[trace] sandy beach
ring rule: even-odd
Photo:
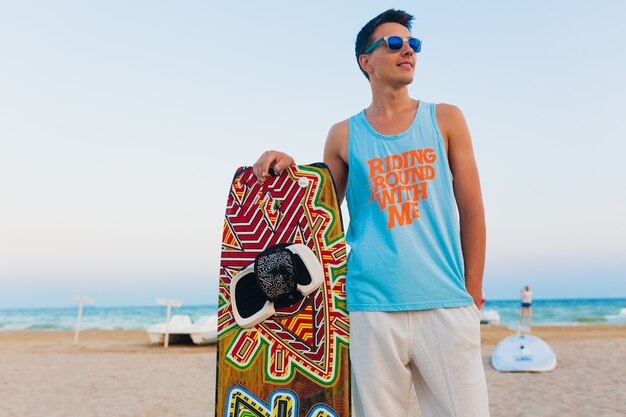
[[[25,332],[0,332],[0,417],[61,416],[145,417],[158,416],[214,416],[215,346],[202,347],[174,345],[167,349],[149,344],[143,331],[82,331],[79,346],[73,346],[73,332]],[[514,332],[504,327],[483,327],[483,358],[488,382],[492,417],[548,417],[565,416],[622,417],[626,415],[626,325],[595,325],[591,326],[539,326],[533,328],[533,333],[547,341],[557,353],[558,367],[554,372],[542,374],[505,374],[494,371],[490,364],[490,356],[498,340]]]

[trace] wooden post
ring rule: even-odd
[[[171,307],[181,307],[182,303],[178,300],[168,299],[157,298],[156,301],[157,304],[167,306],[166,321],[165,333],[164,338],[164,347],[168,349],[169,341],[169,328],[171,313]]]
[[[92,300],[86,297],[76,295],[71,298],[75,301],[79,303],[78,313],[75,332],[74,341],[74,345],[77,345],[79,340],[80,327],[81,323],[83,308],[84,303],[88,305],[94,304]]]

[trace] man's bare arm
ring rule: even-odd
[[[345,197],[347,187],[348,175],[348,137],[349,125],[347,119],[332,126],[329,131],[324,150],[324,162],[329,168],[332,174],[337,190],[339,200],[338,204],[341,205]]]
[[[453,185],[460,218],[461,241],[464,260],[466,286],[476,305],[480,308],[482,297],[482,283],[485,260],[486,244],[486,231],[484,211],[478,171],[476,164],[469,130],[462,112],[457,107],[445,104],[439,104],[436,109],[438,122],[443,135],[447,142],[449,162],[453,177]]]

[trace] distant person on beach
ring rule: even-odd
[[[523,322],[525,314],[527,314],[527,320],[529,329],[531,327],[532,315],[532,292],[527,284],[522,291],[520,296],[521,300],[520,326],[521,327],[523,326]]]
[[[453,105],[428,103],[410,98],[408,87],[413,81],[417,54],[423,44],[410,33],[413,16],[403,11],[390,9],[366,23],[356,37],[355,53],[359,68],[369,82],[373,99],[368,108],[330,128],[324,150],[324,161],[332,173],[340,203],[347,197],[350,223],[346,238],[352,249],[349,256],[346,283],[347,302],[350,313],[350,352],[353,380],[353,409],[357,417],[408,416],[411,386],[415,387],[422,417],[489,417],[489,405],[480,344],[480,312],[486,236],[483,203],[470,133],[461,110]],[[292,157],[280,151],[266,151],[254,164],[255,175],[262,184],[272,169],[278,172],[296,163]]]

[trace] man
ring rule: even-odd
[[[486,384],[480,350],[480,307],[485,253],[485,223],[479,180],[469,132],[460,109],[446,104],[435,105],[410,99],[407,86],[413,81],[416,54],[421,50],[421,42],[410,34],[412,16],[403,11],[388,10],[368,22],[358,34],[355,47],[356,58],[371,87],[373,101],[364,111],[331,127],[324,150],[324,161],[329,167],[336,183],[340,202],[347,197],[350,220],[347,240],[351,248],[348,262],[347,295],[351,321],[351,357],[353,376],[354,409],[357,415],[365,417],[406,416],[408,412],[411,384],[415,386],[420,408],[424,416],[489,416]],[[254,165],[255,176],[263,183],[270,168],[279,171],[296,162],[288,154],[268,150]]]

